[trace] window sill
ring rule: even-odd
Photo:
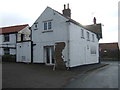
[[[53,30],[46,30],[42,31],[42,33],[51,32],[53,32]]]

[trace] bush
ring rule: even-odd
[[[2,61],[5,62],[15,62],[16,60],[16,55],[3,55],[2,57]]]

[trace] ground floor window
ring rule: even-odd
[[[55,63],[54,56],[54,47],[52,46],[45,46],[44,49],[45,54],[44,52],[45,56],[46,65],[47,64],[54,64]]]
[[[9,55],[10,53],[10,49],[8,48],[4,48],[4,55]]]
[[[91,46],[91,54],[96,54],[96,47],[95,46]]]

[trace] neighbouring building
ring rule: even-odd
[[[103,60],[118,60],[119,58],[119,51],[118,42],[113,42],[115,43],[100,43],[99,45],[100,59]]]
[[[24,24],[26,25],[18,25],[14,26],[4,27],[0,28],[0,56],[7,55],[16,55],[17,51],[16,51],[17,37],[18,32],[19,32],[23,29],[29,26],[27,25],[29,24]]]
[[[82,25],[76,21],[72,19],[71,18],[71,9],[69,8],[69,4],[68,4],[66,9],[66,5],[64,5],[64,7],[63,14],[62,14],[55,10],[49,7],[47,7],[34,23],[31,27],[32,39],[32,59],[33,57],[32,62],[35,63],[44,63],[47,65],[61,66],[69,67],[73,67],[81,65],[97,63],[99,63],[99,41],[102,37],[102,27],[100,23],[98,24],[97,25],[96,20],[95,16],[93,20],[94,22],[94,24],[90,25]]]
[[[32,57],[31,48],[32,47],[31,44],[32,44],[31,41],[31,31],[29,26],[22,29],[22,30],[17,33],[17,43],[16,47],[17,49],[16,62],[25,62],[30,63],[32,59],[30,58]]]

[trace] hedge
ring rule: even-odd
[[[2,62],[15,62],[16,60],[16,55],[3,55],[2,58]]]

